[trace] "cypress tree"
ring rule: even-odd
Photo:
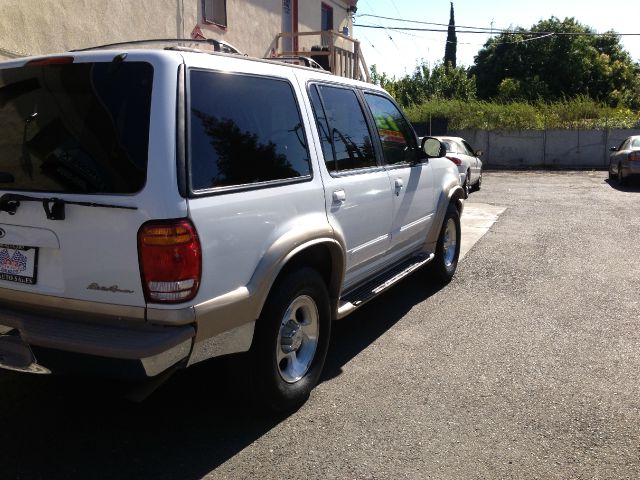
[[[454,11],[453,2],[451,2],[450,13],[450,18],[448,28],[447,41],[446,45],[445,50],[444,62],[445,66],[451,65],[454,69],[456,66],[456,60],[457,40],[455,28]]]

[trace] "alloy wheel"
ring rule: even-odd
[[[276,352],[276,357],[279,374],[286,383],[294,383],[302,379],[311,366],[317,349],[320,325],[318,309],[313,299],[306,295],[301,295],[293,300],[283,315],[277,341]]]

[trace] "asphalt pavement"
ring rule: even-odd
[[[143,404],[132,404],[120,399],[108,385],[95,381],[0,372],[0,479],[124,479],[505,479],[640,479],[640,334],[638,314],[640,298],[640,185],[620,189],[606,181],[606,172],[485,172],[482,189],[469,196],[465,228],[485,228],[475,243],[466,249],[453,282],[441,289],[418,272],[335,326],[323,379],[302,409],[288,416],[275,416],[256,409],[243,376],[238,374],[238,359],[214,360],[178,374]],[[474,220],[490,224],[487,228],[471,225]]]

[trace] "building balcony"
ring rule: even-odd
[[[370,74],[360,48],[360,42],[350,37],[334,31],[314,31],[310,32],[285,32],[277,34],[273,56],[281,58],[309,57],[326,70],[340,76],[370,82]]]

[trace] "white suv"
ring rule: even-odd
[[[256,388],[265,403],[279,410],[294,408],[304,402],[320,375],[327,351],[332,320],[342,318],[420,266],[430,263],[435,276],[450,281],[457,265],[463,192],[455,166],[445,158],[442,143],[429,137],[422,144],[395,103],[381,88],[311,69],[233,55],[201,52],[177,47],[161,50],[93,50],[0,63],[0,334],[0,367],[26,372],[84,372],[135,379],[153,377],[215,356],[248,351]]]

